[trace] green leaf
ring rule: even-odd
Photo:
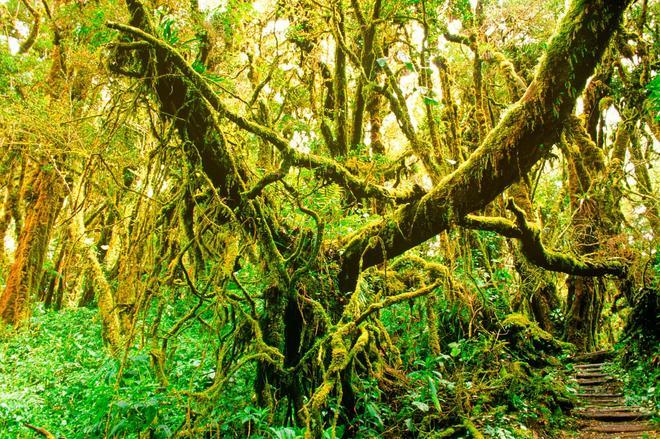
[[[296,439],[298,436],[293,428],[287,427],[270,427],[270,430],[277,439]]]
[[[370,403],[369,402],[366,406],[367,411],[371,417],[372,417],[376,420],[379,427],[383,427],[384,425],[375,405],[376,404]]]
[[[442,410],[441,407],[440,402],[437,395],[437,390],[434,381],[431,377],[428,377],[430,395],[433,402],[435,408],[438,412],[439,414]]]
[[[109,435],[107,436],[112,437],[118,435],[125,427],[127,423],[126,422],[126,421],[122,419],[116,424],[114,426],[110,431]]]
[[[438,105],[438,100],[428,96],[424,96],[423,99],[424,99],[424,103],[430,105]]]
[[[430,408],[428,404],[425,403],[420,401],[413,401],[412,404],[413,405],[421,411],[425,413],[429,411]]]
[[[192,64],[192,68],[198,73],[203,74],[206,70],[206,66],[202,63],[197,60],[195,60]]]
[[[456,357],[460,355],[461,351],[461,348],[459,344],[455,342],[449,343],[449,345],[451,349],[450,354],[452,357]]]

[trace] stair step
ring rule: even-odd
[[[652,431],[647,431],[646,430],[639,432],[620,432],[610,433],[594,432],[586,431],[577,436],[581,439],[601,439],[605,438],[616,439],[656,439],[657,435]]]
[[[614,433],[655,432],[655,429],[652,423],[648,422],[630,422],[626,423],[606,423],[588,426],[584,431],[606,433]]]
[[[647,413],[647,411],[637,406],[630,406],[618,405],[603,407],[605,406],[593,405],[583,406],[578,410],[598,410],[605,411],[603,410],[616,411],[627,411],[639,413]]]
[[[573,366],[577,369],[584,369],[597,368],[601,368],[610,363],[589,363],[585,364],[576,364]]]
[[[582,418],[606,421],[628,421],[649,419],[652,415],[649,413],[612,410],[604,409],[602,410],[580,410],[575,412],[576,415]]]
[[[580,408],[586,408],[591,407],[606,408],[621,407],[624,402],[622,399],[593,399],[589,401],[581,401],[585,404],[578,407]]]
[[[607,376],[599,378],[577,378],[577,379],[578,384],[585,386],[590,386],[604,384],[614,381],[615,380],[611,377]]]
[[[579,368],[574,370],[579,374],[586,373],[605,373],[603,368]]]
[[[624,394],[620,393],[578,393],[577,396],[579,398],[592,398],[596,399],[605,398],[622,398]]]
[[[584,386],[584,385],[579,387],[578,391],[582,394],[600,395],[604,394],[619,395],[621,388],[620,386],[612,386],[614,387],[599,385],[590,385]]]
[[[582,378],[584,379],[593,378],[604,378],[610,376],[606,374],[601,372],[578,372],[576,376],[578,380]]]

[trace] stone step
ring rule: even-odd
[[[609,380],[605,379],[606,380],[599,378],[594,380],[600,380],[598,381],[589,381],[585,382],[585,380],[576,380],[575,382],[584,388],[590,388],[591,390],[595,389],[599,387],[604,391],[611,391],[611,388],[620,388],[624,384],[617,380],[610,378]]]
[[[603,376],[605,377],[593,378],[577,378],[577,383],[581,385],[582,386],[593,386],[605,384],[615,381],[613,377],[607,376]]]
[[[579,405],[578,408],[598,407],[602,408],[621,407],[623,406],[625,401],[622,399],[616,398],[611,399],[594,399],[587,401],[581,401],[582,405]]]
[[[607,394],[611,395],[622,396],[620,393],[622,387],[620,386],[588,385],[590,386],[580,386],[578,390],[580,394],[590,394],[603,395]]]
[[[649,422],[629,422],[623,423],[612,422],[608,423],[605,423],[587,426],[584,430],[588,432],[611,433],[637,433],[648,432],[653,433],[656,431],[654,425]]]
[[[633,412],[626,410],[622,411],[618,410],[602,409],[593,409],[591,410],[579,410],[575,411],[575,414],[580,417],[586,419],[591,419],[603,421],[635,421],[648,419],[652,416],[651,413]]]
[[[576,370],[574,376],[576,377],[584,375],[608,376],[610,376],[608,373],[601,369],[582,369],[580,370]]]
[[[655,433],[648,431],[649,432],[631,432],[611,433],[591,432],[587,432],[581,433],[578,437],[581,439],[601,439],[605,438],[616,439],[656,439],[657,435]]]
[[[600,368],[610,363],[587,363],[585,364],[576,364],[575,363],[574,368],[579,369]]]
[[[646,416],[647,415],[651,416],[652,412],[638,406],[626,406],[621,405],[617,406],[610,406],[606,407],[600,406],[585,406],[575,410],[575,413],[613,413],[611,412],[637,414]]]
[[[579,393],[578,392],[577,397],[582,399],[585,398],[593,399],[612,398],[622,398],[624,394],[620,393],[586,393],[582,392],[584,393]]]
[[[604,378],[609,376],[610,375],[600,372],[578,372],[576,376],[578,380],[582,378],[584,379],[591,378]]]
[[[636,406],[614,405],[605,407],[600,405],[589,405],[587,406],[583,406],[578,409],[581,410],[606,410],[627,411],[640,413],[647,413],[648,411],[643,409],[640,407]]]

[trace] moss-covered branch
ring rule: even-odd
[[[162,40],[138,28],[118,23],[108,22],[108,27],[125,33],[135,38],[146,41],[159,50],[165,52],[176,68],[190,81],[193,86],[210,105],[223,117],[227,119],[242,129],[253,134],[274,146],[291,165],[314,170],[321,177],[334,182],[348,190],[358,199],[373,198],[400,203],[406,203],[419,199],[421,195],[416,188],[405,190],[397,190],[370,183],[355,176],[346,168],[334,160],[324,157],[298,151],[291,147],[286,139],[270,128],[248,119],[230,110],[222,101],[202,75],[195,71],[192,67],[178,51]]]
[[[596,276],[611,275],[623,278],[627,277],[627,271],[626,266],[619,262],[596,262],[575,258],[567,254],[551,250],[545,249],[541,241],[540,230],[534,225],[527,222],[523,210],[518,207],[512,199],[508,199],[507,208],[513,213],[516,218],[517,225],[522,235],[520,239],[523,253],[532,263],[549,270],[575,275],[584,276]]]
[[[289,169],[289,165],[283,165],[282,167],[275,171],[269,173],[263,176],[250,190],[245,192],[244,195],[247,199],[253,199],[260,195],[265,188],[267,186],[275,182],[282,180],[286,175]]]
[[[516,223],[501,217],[481,217],[473,215],[468,215],[459,223],[467,228],[491,231],[503,236],[520,240],[522,252],[530,262],[544,269],[551,271],[583,276],[594,276],[611,275],[623,278],[627,275],[626,267],[618,261],[602,262],[595,262],[573,257],[567,254],[547,249],[542,243],[538,227],[527,222],[524,211],[516,205],[513,199],[508,199],[507,208],[516,216]]]
[[[414,291],[403,293],[393,296],[389,296],[379,302],[373,303],[362,313],[355,319],[355,325],[358,325],[368,318],[371,314],[384,308],[403,301],[410,300],[429,294],[441,284],[437,281],[432,284]]]
[[[525,81],[518,75],[512,62],[502,53],[496,50],[490,50],[483,55],[484,61],[496,63],[499,69],[504,76],[510,90],[510,92],[513,98],[518,99],[523,95],[527,87]]]
[[[387,79],[387,87],[382,87],[376,86],[375,89],[380,93],[389,101],[391,110],[395,115],[402,132],[409,142],[412,150],[421,160],[429,176],[434,183],[440,182],[441,171],[434,158],[433,149],[431,144],[419,136],[414,127],[409,109],[403,92],[399,84],[398,78],[387,64],[382,67]],[[381,51],[380,56],[385,57],[385,53]]]
[[[41,18],[39,13],[32,7],[28,1],[22,0],[23,5],[27,8],[30,14],[33,18],[33,25],[27,37],[21,44],[19,47],[19,53],[23,54],[28,52],[35,42],[37,37],[39,33],[40,26],[40,22]]]
[[[467,215],[464,219],[460,221],[460,225],[470,229],[474,229],[494,232],[500,235],[510,238],[521,239],[522,237],[522,232],[513,222],[506,218],[500,217],[492,217],[471,215]]]
[[[576,100],[607,46],[613,33],[619,26],[623,12],[631,0],[613,2],[608,0],[574,0],[551,41],[534,78],[521,99],[509,109],[496,127],[492,129],[475,152],[456,170],[444,178],[420,200],[401,208],[378,223],[370,224],[348,238],[343,247],[340,281],[343,291],[352,291],[358,277],[361,258],[365,269],[383,261],[383,250],[369,247],[370,240],[377,235],[385,244],[386,253],[390,258],[403,253],[436,235],[470,213],[484,207],[531,169],[559,139],[565,121],[573,112]]]

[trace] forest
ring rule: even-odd
[[[660,139],[660,0],[31,0],[0,0],[0,439],[9,438],[654,438],[660,421],[659,227],[657,183]]]

